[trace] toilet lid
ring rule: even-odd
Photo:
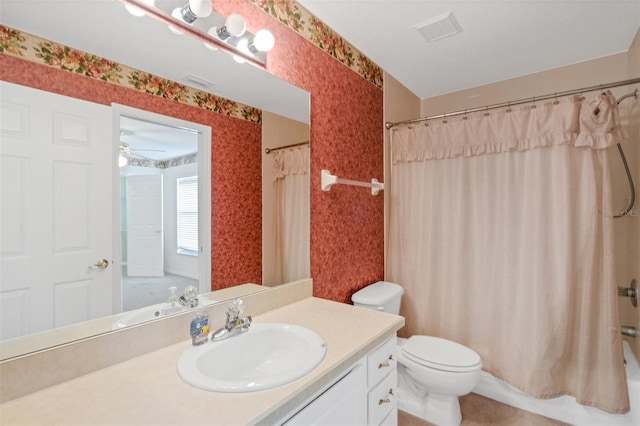
[[[441,338],[430,336],[412,336],[406,342],[402,348],[404,355],[416,362],[426,366],[438,369],[452,371],[466,371],[481,367],[481,360],[479,355],[471,349],[463,345]]]

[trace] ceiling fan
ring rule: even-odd
[[[136,152],[166,152],[166,150],[160,149],[142,149],[130,148],[129,144],[121,141],[119,147],[119,166],[122,167],[127,164],[129,156],[136,156],[144,158],[149,160],[149,158]]]

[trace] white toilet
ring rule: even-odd
[[[398,389],[397,396],[400,409],[439,426],[450,425],[460,425],[461,415],[458,397],[469,393],[475,386],[479,379],[482,366],[480,356],[470,348],[442,338],[416,335],[408,339],[398,338]],[[354,305],[399,315],[401,298],[404,292],[403,288],[398,284],[380,281],[370,285],[353,294],[352,299]]]

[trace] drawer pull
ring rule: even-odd
[[[390,367],[390,362],[387,361],[383,363],[380,363],[378,367],[379,369],[387,367]],[[388,359],[389,360],[393,360],[393,356],[391,354]]]
[[[384,399],[380,399],[379,401],[379,405],[385,404],[386,403],[390,403],[391,401],[391,399],[390,398],[386,398]],[[393,389],[390,389],[389,391],[389,395],[393,396]]]

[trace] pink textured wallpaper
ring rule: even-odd
[[[0,80],[6,81],[106,105],[113,102],[211,126],[212,132],[212,290],[248,282],[261,283],[261,125],[152,96],[119,86],[99,81],[6,55],[0,55]]]
[[[351,294],[368,284],[384,278],[384,191],[375,197],[365,188],[336,185],[328,193],[320,190],[320,173],[323,168],[340,177],[370,182],[371,178],[383,179],[383,91],[360,76],[248,0],[213,0],[214,9],[220,14],[240,13],[247,21],[248,30],[254,32],[264,27],[274,33],[276,44],[268,58],[268,71],[302,88],[311,93],[311,268],[315,296],[350,303]]]

